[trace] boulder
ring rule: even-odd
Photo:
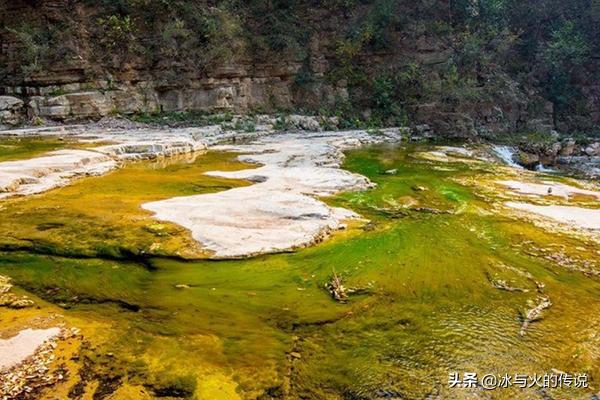
[[[83,92],[67,94],[66,96],[70,105],[71,112],[71,116],[75,118],[96,118],[106,116],[115,108],[109,96],[97,91],[90,91],[88,92]]]
[[[556,157],[562,149],[562,144],[559,142],[554,142],[548,149],[548,153],[547,153],[549,156]]]
[[[42,104],[39,108],[39,116],[48,118],[53,119],[64,119],[68,117],[70,113],[70,103],[65,95],[57,96],[45,99]]]
[[[25,111],[24,102],[16,97],[8,96],[0,96],[0,123],[10,125],[17,125],[23,121],[25,116]]]
[[[106,93],[113,105],[114,109],[120,113],[127,114],[132,114],[146,112],[155,112],[159,110],[158,99],[157,94],[151,89],[137,87],[133,89],[115,90]]]
[[[584,151],[587,155],[591,157],[596,156],[600,156],[600,142],[595,142],[593,143],[592,143],[585,148]]]
[[[310,116],[295,115],[291,115],[287,117],[287,123],[295,128],[303,130],[313,131],[317,131],[321,130],[321,126],[319,122],[316,117]]]
[[[30,109],[40,117],[56,120],[63,120],[72,118],[76,119],[81,118],[99,118],[108,115],[115,108],[113,99],[107,94],[97,91],[71,93],[47,98],[36,98],[30,102]]]
[[[527,168],[533,168],[539,164],[540,160],[539,156],[537,154],[525,152],[526,151],[519,151],[518,154],[518,163],[523,166]]]
[[[574,154],[576,146],[576,141],[572,138],[567,138],[562,142],[561,146],[560,155],[566,157],[572,156]]]
[[[233,109],[234,106],[233,101],[235,95],[233,87],[221,87],[216,90],[215,97],[215,105],[217,109]]]

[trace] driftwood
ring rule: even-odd
[[[534,284],[536,288],[538,293],[542,294],[545,288],[545,284],[541,281],[537,281],[532,274],[526,271],[510,266],[506,265],[502,263],[497,264],[493,265],[507,270],[512,271],[524,277]],[[492,276],[489,272],[485,272],[488,278],[493,287],[503,290],[514,291],[528,292],[528,289],[518,288],[512,288],[508,287],[508,284],[504,285],[507,281],[498,280],[494,280]]]
[[[520,332],[520,336],[524,336],[529,325],[533,322],[540,319],[542,311],[552,306],[552,303],[548,297],[541,297],[539,304],[534,307],[528,311],[524,317]]]
[[[495,279],[491,274],[491,273],[486,271],[486,275],[488,280],[492,286],[493,287],[497,289],[506,291],[511,292],[525,292],[523,293],[529,292],[529,290],[524,288],[516,287],[512,287],[506,280],[500,279]]]
[[[369,282],[366,287],[350,287],[348,288],[343,285],[343,280],[342,276],[337,274],[334,271],[329,281],[325,284],[325,288],[329,291],[333,299],[341,303],[347,303],[349,295],[356,295],[367,294],[372,293],[373,287],[373,281]]]
[[[527,292],[530,290],[526,289],[517,287],[513,287],[508,284],[505,280],[496,280],[490,279],[490,282],[493,287],[500,290],[504,290],[510,292]]]
[[[414,211],[425,213],[436,214],[452,214],[452,211],[448,210],[441,210],[429,207],[417,207],[419,208],[414,208]]]
[[[341,303],[347,303],[348,295],[346,289],[343,284],[343,280],[341,276],[334,272],[333,272],[332,276],[329,282],[325,283],[325,287],[330,293],[333,298]]]

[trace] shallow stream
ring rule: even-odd
[[[133,163],[104,176],[86,178],[43,194],[0,201],[0,275],[10,276],[19,290],[34,299],[41,308],[27,311],[0,309],[0,325],[9,331],[46,323],[49,315],[82,330],[83,339],[78,350],[62,359],[70,378],[38,394],[39,398],[149,399],[157,397],[211,399],[374,399],[385,398],[412,399],[587,399],[600,390],[600,277],[600,248],[595,241],[550,230],[498,208],[507,193],[492,183],[516,173],[490,162],[453,159],[444,161],[418,156],[427,146],[378,145],[348,152],[343,167],[370,178],[378,186],[369,191],[346,193],[324,200],[328,203],[354,210],[370,222],[351,221],[347,229],[312,247],[288,253],[225,261],[212,261],[183,227],[155,220],[140,204],[170,197],[214,192],[251,183],[202,175],[205,171],[249,168],[229,153],[210,152],[176,159]],[[505,388],[489,391],[478,388],[450,388],[449,373],[544,375],[554,370],[587,374],[590,388],[574,389]],[[324,287],[334,273],[343,278],[345,287],[358,289],[345,304],[334,301]],[[523,318],[544,297],[553,304],[520,335]],[[576,201],[598,208],[597,200],[583,198]]]

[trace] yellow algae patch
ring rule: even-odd
[[[34,394],[36,399],[46,399],[67,398],[70,390],[79,380],[80,360],[78,355],[83,341],[95,341],[100,337],[96,335],[107,327],[101,323],[87,319],[83,320],[72,315],[67,315],[60,309],[31,294],[27,293],[37,307],[14,310],[0,307],[0,337],[9,337],[2,342],[14,341],[22,337],[28,340],[20,344],[33,346],[25,358],[15,359],[17,352],[13,352],[11,360],[15,360],[0,373],[0,395],[17,395],[26,390]],[[25,293],[22,289],[15,288],[16,293]]]
[[[135,385],[123,384],[125,385],[120,386],[116,391],[106,398],[106,400],[151,400],[156,398],[144,387]]]
[[[213,374],[203,377],[197,388],[198,399],[211,399],[234,400],[241,400],[240,396],[236,391],[237,383],[227,376],[218,374]]]
[[[81,149],[90,148],[103,144],[99,143],[79,142],[73,139],[56,137],[57,136],[45,137],[32,136],[34,137],[26,137],[16,138],[10,137],[4,138],[0,138],[0,162],[17,160],[29,158],[41,155],[48,152],[68,148],[74,148]]]
[[[234,161],[234,155],[210,152],[154,162],[147,161],[130,164],[105,176],[93,177],[78,181],[69,186],[51,191],[42,195],[5,200],[0,211],[0,247],[7,249],[31,249],[49,254],[121,257],[149,254],[188,257],[201,257],[207,255],[192,238],[187,230],[171,223],[158,223],[151,214],[139,206],[144,203],[184,195],[211,193],[246,185],[245,181],[207,176],[203,172],[216,169],[228,171],[255,166]]]

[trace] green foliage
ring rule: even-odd
[[[32,26],[24,24],[18,29],[8,28],[8,31],[15,35],[23,48],[21,55],[23,60],[21,67],[22,72],[26,75],[41,71],[50,55],[51,49],[51,37],[48,32]]]
[[[201,48],[204,52],[205,61],[209,64],[213,64],[221,62],[229,62],[236,57],[238,53],[242,52],[244,48],[244,44],[242,40],[242,28],[240,19],[235,13],[227,9],[218,9],[211,10],[204,20],[204,35],[205,45]]]
[[[310,34],[308,27],[302,20],[305,10],[299,6],[301,2],[278,0],[251,0],[242,3],[245,10],[251,18],[246,21],[250,36],[248,39],[255,51],[262,55],[270,52],[285,53],[299,59],[304,59],[307,55],[306,51]]]
[[[164,25],[156,54],[158,62],[166,60],[177,61],[188,69],[204,69],[225,62],[230,62],[235,59],[238,54],[243,52],[244,48],[241,23],[240,19],[235,12],[226,7],[215,7],[209,8],[193,2],[177,2],[168,5],[166,13],[172,17]],[[152,19],[160,16],[153,15]]]
[[[352,59],[359,55],[365,47],[373,50],[378,50],[387,49],[391,45],[390,32],[391,28],[397,28],[401,21],[400,17],[396,11],[398,0],[376,0],[367,14],[350,25],[346,37],[338,43],[337,53],[338,57],[342,57]]]
[[[392,118],[403,116],[403,111],[400,105],[396,100],[396,83],[390,76],[380,76],[373,81],[373,91],[372,100],[374,112],[374,117],[379,121],[383,122]]]
[[[248,132],[255,132],[256,128],[255,122],[249,119],[238,119],[235,123],[233,127],[233,129],[237,131]]]
[[[196,43],[195,36],[192,30],[188,29],[185,22],[178,18],[175,19],[167,23],[162,31],[160,47],[161,52],[165,57],[178,58],[182,56],[182,52],[193,48]]]
[[[544,55],[545,61],[548,63],[551,70],[569,70],[576,66],[581,65],[586,59],[589,53],[589,46],[583,37],[576,28],[575,22],[570,21],[566,21],[557,29],[553,31],[552,36]]]
[[[302,66],[294,78],[294,84],[299,87],[305,87],[309,86],[315,82],[315,78],[312,73],[310,68],[309,61],[308,57],[304,62]]]
[[[368,84],[368,78],[359,62],[360,57],[367,51],[389,50],[392,44],[390,33],[393,29],[398,29],[402,22],[400,15],[396,10],[398,6],[398,0],[376,0],[365,15],[360,16],[357,20],[350,23],[345,36],[337,41],[335,50],[336,66],[329,74],[329,80],[333,82],[344,79],[352,86],[358,86]]]
[[[100,44],[110,51],[109,55],[115,52],[122,55],[128,52],[144,56],[155,63],[169,64],[173,79],[178,79],[180,70],[204,70],[210,67],[231,61],[244,52],[242,17],[229,1],[221,2],[218,7],[209,7],[203,2],[155,0],[103,0],[104,5],[101,9],[102,15],[97,18],[98,28],[96,35]],[[165,80],[169,80],[169,73],[164,73]]]
[[[467,30],[457,34],[458,44],[454,58],[462,73],[473,73],[485,68],[491,67],[495,64],[503,64],[510,59],[509,52],[518,40],[518,36],[510,32],[507,28],[502,28],[494,25],[490,25],[475,31]]]
[[[76,54],[72,26],[66,23],[61,22],[49,27],[25,23],[16,28],[6,27],[7,31],[14,36],[19,46],[16,55],[20,70],[25,76],[40,72],[47,68],[53,63],[59,61],[64,64],[68,64]]]
[[[386,49],[391,45],[391,41],[389,35],[391,29],[397,25],[400,21],[399,15],[395,11],[398,1],[396,0],[376,0],[369,12],[357,25],[351,27],[349,35],[350,39],[362,46],[368,46],[373,49],[377,50]]]
[[[133,24],[130,16],[122,16],[114,14],[104,18],[98,18],[97,22],[102,33],[100,36],[100,43],[111,51],[120,50],[124,51],[129,48],[130,43],[133,39]]]
[[[379,122],[380,125],[394,125],[398,126],[407,125],[409,121],[409,110],[418,103],[421,97],[427,94],[427,89],[425,83],[425,78],[421,66],[415,63],[412,63],[400,69],[382,75],[373,80],[372,89],[371,106],[373,110],[373,119]]]
[[[588,57],[590,49],[587,43],[572,21],[565,22],[552,33],[551,39],[543,55],[549,71],[549,78],[547,84],[547,89],[549,97],[554,102],[558,112],[566,112],[573,105],[574,99],[578,94],[571,82],[571,77],[574,69],[582,64]]]
[[[508,22],[508,0],[483,0],[479,2],[478,16],[487,24],[497,27],[505,27]]]
[[[64,89],[59,87],[53,90],[49,93],[49,96],[53,97],[60,96],[66,94],[65,90]]]

